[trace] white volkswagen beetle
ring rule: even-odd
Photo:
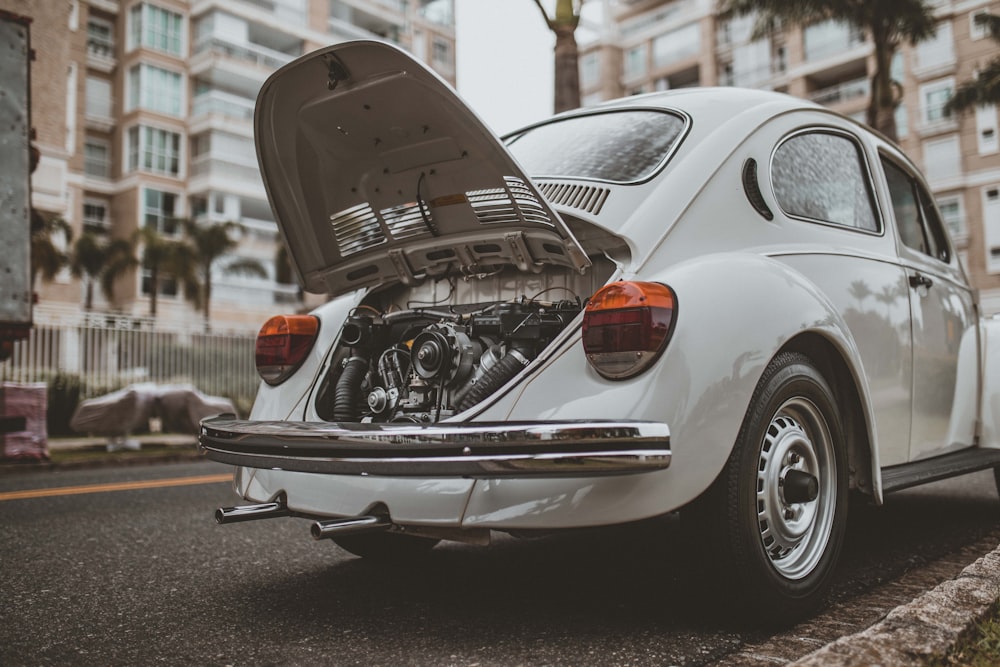
[[[336,297],[311,314],[274,317],[260,331],[255,359],[263,381],[249,421],[225,416],[203,421],[200,442],[211,459],[235,466],[235,491],[254,504],[217,511],[221,523],[288,515],[313,519],[312,533],[366,558],[407,557],[445,540],[488,543],[492,531],[524,532],[617,524],[685,509],[723,574],[738,582],[747,611],[788,619],[810,612],[822,598],[843,541],[849,493],[858,492],[880,503],[891,490],[1000,465],[997,372],[983,370],[1000,349],[995,324],[984,321],[922,176],[895,145],[841,115],[785,95],[740,89],[690,89],[625,99],[555,117],[499,140],[437,76],[393,46],[351,41],[312,53],[276,71],[260,91],[255,120],[258,156],[271,205],[304,288]]]

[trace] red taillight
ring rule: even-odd
[[[306,358],[314,344],[319,327],[319,319],[311,315],[282,315],[270,318],[263,326],[257,336],[255,350],[255,360],[258,373],[264,381],[271,385],[279,384],[291,376]]]
[[[676,297],[672,289],[660,283],[623,281],[606,285],[593,296],[586,307],[583,322],[583,344],[589,362],[602,376],[612,379],[622,379],[638,374],[650,366],[666,346],[673,329],[676,309]]]

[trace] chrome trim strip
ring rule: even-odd
[[[411,424],[342,424],[319,422],[252,422],[219,417],[202,421],[200,445],[210,459],[231,465],[325,474],[437,477],[540,477],[630,474],[666,469],[671,463],[668,425],[656,422],[607,421],[567,422],[516,422],[415,425]]]

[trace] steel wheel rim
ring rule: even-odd
[[[786,579],[795,580],[805,578],[815,569],[825,552],[831,536],[837,499],[836,469],[833,438],[825,416],[813,402],[803,397],[795,397],[782,404],[771,419],[761,444],[758,461],[755,500],[761,545],[775,570]],[[787,501],[783,490],[785,477],[791,469],[813,474],[818,483],[818,494],[815,500],[795,503]]]

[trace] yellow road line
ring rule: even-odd
[[[232,473],[188,477],[117,483],[37,489],[9,492],[0,492],[0,501],[72,495],[118,491],[169,487],[226,482],[232,481]]]

